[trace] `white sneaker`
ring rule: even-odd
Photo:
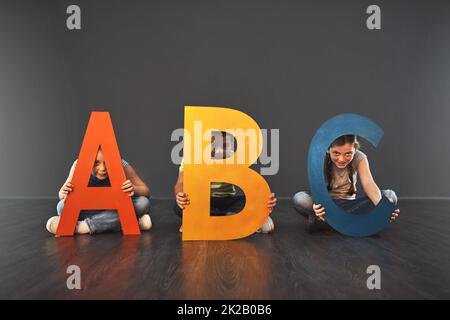
[[[266,221],[261,228],[256,231],[257,233],[261,233],[266,234],[271,233],[274,229],[274,225],[273,221],[270,216],[269,216]]]
[[[57,234],[56,233],[59,223],[60,217],[58,216],[54,216],[47,220],[46,227],[47,231],[53,234]]]
[[[149,214],[146,214],[139,218],[139,223],[140,229],[145,231],[146,230],[150,230],[152,226],[152,222]]]
[[[78,234],[90,234],[91,232],[90,228],[86,220],[82,220],[84,221],[78,221],[75,229],[75,233]]]

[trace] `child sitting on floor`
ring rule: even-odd
[[[150,208],[149,195],[149,189],[137,174],[130,164],[122,159],[122,163],[127,180],[122,183],[122,191],[130,196],[132,200],[136,214],[139,220],[139,225],[141,230],[149,230],[152,225],[149,213]],[[92,234],[110,231],[120,231],[121,227],[120,220],[117,211],[111,210],[82,210],[79,215],[78,222],[75,229],[75,234]],[[77,161],[76,159],[72,166],[66,181],[59,191],[59,202],[57,206],[57,215],[50,218],[47,223],[46,227],[49,232],[55,234],[59,223],[65,200],[68,194],[73,191],[73,186],[71,182],[73,176]],[[89,182],[89,187],[105,187],[110,186],[110,183],[106,166],[101,148],[99,148]]]
[[[236,194],[235,186],[229,183],[219,182],[213,182],[211,185],[211,196],[210,200],[211,216],[221,216],[234,214],[240,212],[245,205],[245,196]],[[212,137],[212,152],[211,157],[214,159],[225,159],[233,153],[232,146],[231,136],[225,132],[215,132]],[[174,188],[176,202],[174,206],[174,211],[177,216],[182,217],[184,207],[190,204],[190,200],[187,194],[183,192],[183,174],[184,166],[183,163],[180,165],[178,179]],[[270,216],[269,216],[264,224],[256,231],[259,233],[271,233],[274,229],[274,223]],[[274,192],[269,197],[267,205],[271,213],[277,202]],[[182,225],[180,228],[180,232],[182,232]]]

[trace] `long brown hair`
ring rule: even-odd
[[[328,151],[331,147],[338,146],[342,146],[346,144],[351,144],[357,151],[360,147],[360,144],[356,135],[343,135],[334,140],[328,148]],[[327,188],[329,192],[332,188],[331,186],[332,180],[332,166],[333,164],[329,152],[327,152],[324,163],[324,170],[325,176],[327,183]],[[356,190],[354,184],[353,178],[354,170],[351,162],[347,167],[348,172],[351,183],[351,186],[348,192],[349,195],[352,195],[356,193]]]

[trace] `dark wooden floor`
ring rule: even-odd
[[[112,234],[55,238],[45,230],[45,222],[55,211],[56,202],[47,200],[0,200],[0,299],[304,299],[415,299],[450,298],[450,201],[401,200],[402,215],[397,222],[391,224],[377,236],[361,239],[345,237],[333,231],[325,231],[309,234],[305,231],[303,218],[293,210],[289,201],[281,201],[273,214],[276,230],[270,235],[256,234],[242,240],[213,242],[182,242],[178,229],[181,221],[172,213],[170,201],[153,201],[152,214],[154,228],[140,237]],[[381,267],[381,290],[368,290],[366,286],[366,267],[376,264]],[[73,264],[80,266],[82,290],[68,290],[66,286],[67,267]]]

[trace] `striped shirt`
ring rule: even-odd
[[[211,196],[214,197],[225,197],[232,196],[236,195],[236,190],[233,184],[222,182],[212,182],[211,185]],[[183,160],[180,165],[179,170],[180,173],[184,171],[184,164]]]

